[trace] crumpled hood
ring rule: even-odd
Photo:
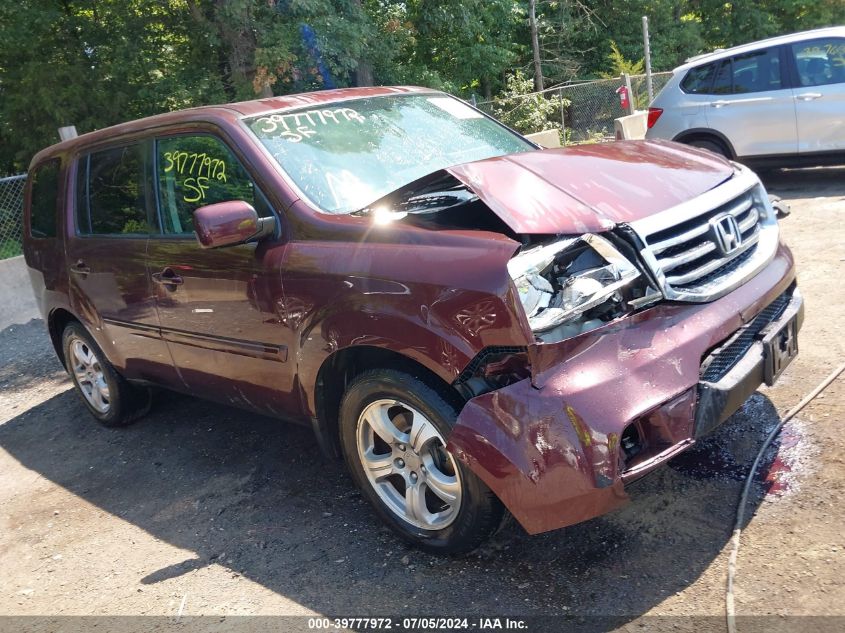
[[[517,234],[556,234],[598,232],[610,229],[616,224],[630,222],[659,212],[691,199],[717,186],[732,176],[734,169],[729,162],[709,152],[666,141],[621,141],[610,143],[519,153],[454,166],[445,170],[469,188]]]

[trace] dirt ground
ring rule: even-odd
[[[567,529],[532,537],[510,524],[482,550],[462,559],[436,558],[407,548],[380,525],[353,487],[341,464],[324,461],[309,431],[236,410],[170,394],[160,394],[151,415],[129,429],[109,430],[93,424],[54,355],[40,320],[0,331],[0,615],[194,615],[231,616],[247,614],[573,616],[564,622],[597,622],[589,616],[618,616],[611,626],[630,630],[687,628],[685,618],[656,619],[652,616],[712,616],[713,630],[722,630],[728,545],[743,475],[778,416],[800,400],[845,357],[845,168],[773,173],[766,185],[791,203],[793,213],[781,222],[784,239],[794,248],[807,307],[799,356],[774,388],[761,390],[711,437],[631,489],[632,503],[618,512]],[[736,601],[739,615],[845,615],[845,503],[845,375],[790,423],[770,454],[756,488],[739,555]],[[19,620],[6,620],[6,628],[22,627]]]

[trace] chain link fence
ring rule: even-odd
[[[636,110],[644,110],[648,108],[650,101],[648,96],[646,75],[631,75],[630,78],[632,90],[632,102]],[[668,72],[652,73],[652,79],[653,93],[655,97],[665,86],[674,74],[669,70]]]
[[[566,85],[533,93],[477,103],[477,107],[520,132],[526,134],[552,129],[559,131],[562,145],[614,140],[614,120],[629,113],[622,108],[617,90],[626,84],[622,77]],[[632,103],[636,109],[644,109],[648,107],[646,75],[632,75],[630,79]],[[655,95],[661,90],[672,76],[672,72],[652,73],[653,90]]]
[[[21,174],[2,178],[0,178],[0,259],[5,259],[22,254],[22,247],[21,243],[23,223],[23,196],[26,174]]]

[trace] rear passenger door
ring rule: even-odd
[[[799,145],[799,153],[831,152],[845,150],[845,38],[829,37],[792,44],[789,48],[794,63],[795,77],[793,92],[796,108]]]
[[[219,136],[198,132],[157,138],[154,152],[160,231],[150,240],[148,259],[163,336],[168,343],[177,370],[193,394],[273,414],[297,408],[297,395],[294,391],[292,361],[288,359],[288,328],[281,327],[276,305],[282,297],[280,268],[272,240],[208,250],[199,246],[193,228],[193,211],[201,206],[232,200],[246,200],[263,218],[275,213],[240,159]]]
[[[160,338],[157,314],[146,264],[146,249],[152,224],[150,163],[147,143],[136,142],[92,151],[77,157],[74,181],[74,226],[69,227],[66,249],[66,259],[72,308],[115,366],[127,377],[171,384],[176,378],[166,345]]]
[[[782,56],[784,50],[778,46],[741,54],[722,60],[717,69],[710,92],[711,98],[706,113],[709,127],[722,133],[732,143],[736,155],[740,157],[792,154],[797,153],[798,139],[792,90],[788,87]]]

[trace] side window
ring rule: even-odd
[[[710,63],[705,65],[690,69],[681,84],[681,88],[685,93],[692,94],[705,94],[709,92],[716,70],[718,63]]]
[[[193,232],[193,211],[199,207],[224,201],[241,200],[248,202],[255,208],[261,218],[272,214],[267,202],[237,158],[220,139],[207,135],[183,135],[160,139],[156,142],[158,189],[162,226],[165,234],[189,234]]]
[[[747,53],[733,57],[733,93],[737,94],[753,92],[761,92],[781,89],[782,85],[779,55],[777,47]]]
[[[720,66],[716,74],[712,88],[711,94],[731,94],[732,90],[732,66],[730,58],[722,61]]]
[[[151,232],[148,220],[145,191],[143,153],[140,145],[131,145],[93,153],[80,159],[78,172],[76,213],[78,230],[81,234],[96,235],[145,235]]]
[[[59,186],[60,160],[53,159],[38,166],[31,177],[30,212],[30,233],[32,237],[45,238],[56,236],[58,190]]]
[[[684,80],[684,85],[689,81],[691,88],[700,88],[695,90],[689,90],[682,84],[685,91],[720,95],[762,92],[781,89],[783,85],[778,48],[755,51],[732,57],[721,62],[703,66],[697,69],[692,69]],[[698,70],[701,74],[700,82],[697,81],[698,77],[692,74]]]
[[[795,59],[800,85],[804,87],[825,85],[837,83],[845,83],[845,38],[825,38],[792,44],[791,48]]]

